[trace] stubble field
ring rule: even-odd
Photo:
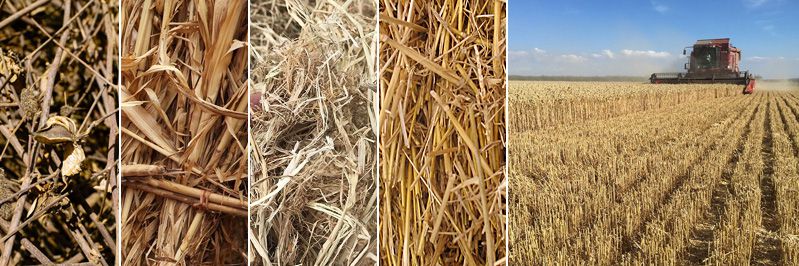
[[[776,264],[799,265],[799,123],[799,85],[760,82],[754,95],[740,95],[740,86],[714,85],[657,85],[629,82],[616,83],[511,81],[508,102],[509,121],[510,233],[511,264],[572,264],[577,263],[609,265],[672,264],[772,265]]]

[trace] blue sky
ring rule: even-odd
[[[730,37],[734,46],[742,49],[743,58],[741,68],[768,78],[799,77],[799,1],[793,0],[665,1],[582,1],[576,0],[554,1],[530,1],[516,0],[509,3],[508,71],[512,75],[628,75],[647,76],[653,72],[673,72],[682,70],[682,64],[688,60],[681,55],[683,47],[692,45],[698,39]]]

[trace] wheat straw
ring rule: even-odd
[[[454,1],[450,2],[428,1],[381,1],[380,28],[381,95],[380,130],[381,177],[380,181],[381,201],[380,208],[381,260],[383,265],[448,265],[452,264],[483,265],[503,264],[505,260],[506,205],[505,150],[505,5],[502,1]]]

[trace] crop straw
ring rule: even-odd
[[[368,0],[337,1],[302,1],[252,1],[253,85],[251,98],[253,151],[251,155],[253,170],[250,240],[252,265],[373,265],[377,262],[376,220],[377,210],[376,175],[376,42],[376,3]]]
[[[224,1],[124,0],[122,4],[122,85],[120,90],[122,105],[122,146],[121,153],[123,181],[121,228],[122,232],[122,264],[127,265],[160,264],[199,265],[246,264],[247,166],[247,53],[247,2],[242,0]]]
[[[505,248],[506,217],[505,132],[505,47],[506,3],[499,1],[454,1],[450,2],[412,1],[398,3],[386,0],[380,2],[380,66],[381,70],[380,147],[380,214],[381,260],[383,265],[448,265],[452,264],[483,265],[503,264],[507,260]]]

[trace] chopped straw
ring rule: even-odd
[[[252,54],[253,75],[251,137],[254,144],[251,155],[252,169],[250,252],[252,265],[375,265],[377,260],[376,221],[377,210],[376,175],[376,42],[376,3],[368,0],[336,1],[268,1],[252,1],[251,31],[253,47]]]
[[[506,211],[507,181],[505,171],[505,47],[506,3],[502,1],[395,1],[385,0],[380,2],[380,66],[381,70],[380,149],[380,236],[381,260],[383,265],[497,265],[506,263]]]
[[[122,238],[122,265],[162,264],[201,265],[246,264],[247,168],[247,45],[247,0],[222,1],[122,0],[122,84],[120,90],[122,105],[122,147],[121,152],[123,183],[121,218]]]

